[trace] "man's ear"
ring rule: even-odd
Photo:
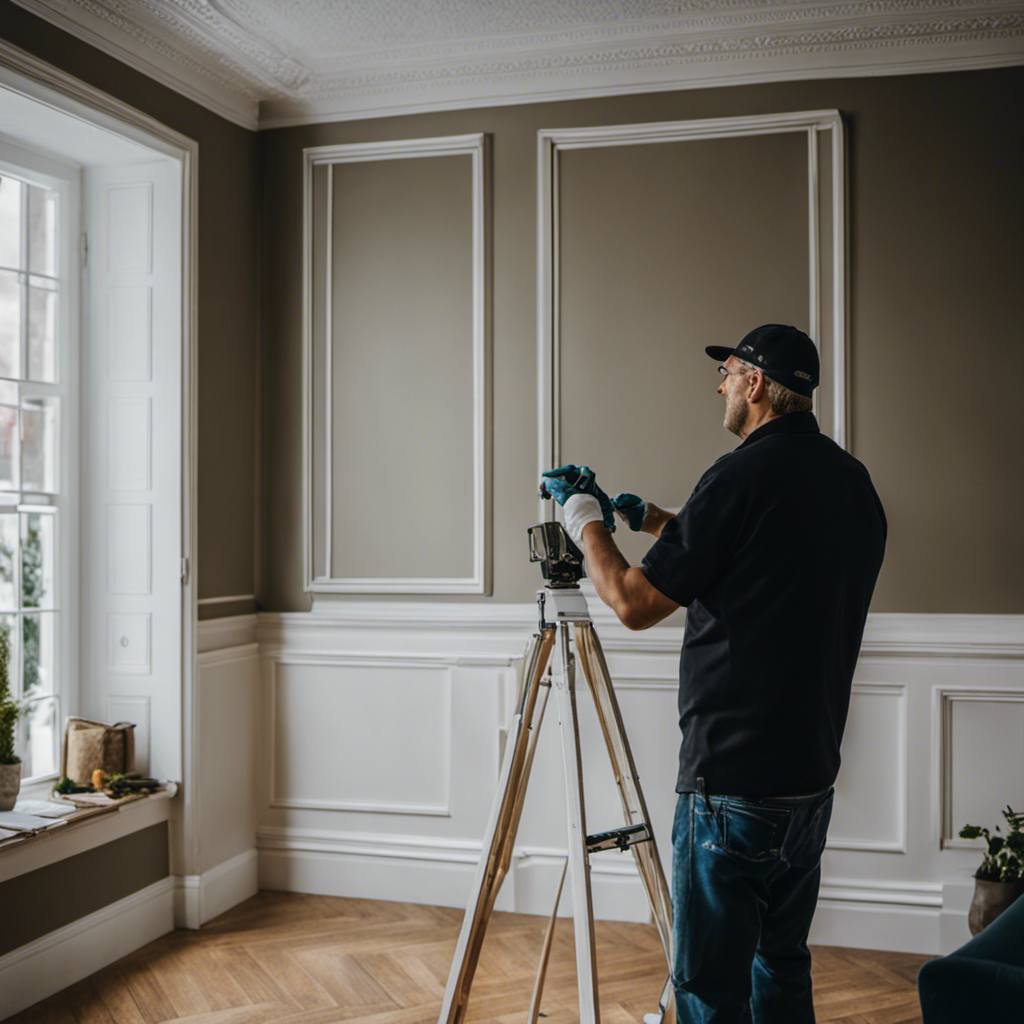
[[[766,388],[764,376],[762,372],[756,368],[749,373],[750,387],[748,400],[754,403],[758,402],[766,393]]]

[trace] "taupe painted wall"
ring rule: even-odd
[[[198,320],[198,504],[197,573],[199,598],[254,593],[256,514],[256,380],[259,294],[257,285],[258,173],[256,161],[256,133],[240,128],[5,0],[0,0],[0,36],[9,42],[125,102],[199,143]],[[203,618],[254,610],[251,602],[200,609]]]
[[[539,577],[525,559],[524,529],[535,520],[536,350],[536,135],[537,129],[839,108],[849,124],[851,451],[869,467],[890,516],[890,545],[872,608],[881,612],[1018,613],[1023,612],[1021,570],[1023,505],[1021,415],[1007,377],[1019,361],[1023,222],[1021,102],[1024,69],[773,84],[495,108],[301,127],[260,133],[264,174],[265,280],[275,282],[264,304],[265,539],[260,601],[267,609],[300,610],[310,606],[302,587],[300,481],[301,393],[301,150],[305,146],[480,132],[493,136],[494,282],[494,600],[530,601]],[[681,503],[706,465],[681,461],[657,497]],[[691,347],[705,343],[691,323],[679,322],[677,346],[653,373],[681,372]],[[593,401],[614,409],[617,382],[608,374]],[[657,429],[657,415],[635,433],[636,462],[645,458],[644,431]],[[601,470],[601,451],[573,452]],[[717,455],[731,448],[732,437],[721,430]],[[706,415],[719,420],[720,410],[711,403]]]
[[[560,413],[561,462],[592,464],[611,495],[630,490],[671,508],[682,504],[694,485],[693,467],[709,465],[723,451],[722,400],[717,393],[719,365],[707,357],[703,345],[727,338],[739,340],[752,324],[782,320],[808,329],[808,183],[806,133],[569,150],[560,157],[559,241]],[[629,561],[640,562],[651,538],[620,527],[616,538]],[[692,343],[681,345],[681,323]]]
[[[451,501],[450,481],[473,470],[473,421],[472,160],[467,154],[335,163],[332,172],[332,268],[331,568],[326,568],[326,500],[323,487],[314,487],[313,532],[314,574],[338,578],[471,577],[473,573],[473,505]],[[319,408],[326,400],[323,314],[313,327],[314,461],[321,475],[326,424]],[[314,261],[319,268],[325,248],[327,173],[319,167],[314,184]],[[410,493],[417,495],[416,514],[410,517],[404,503]],[[324,288],[323,271],[314,280],[315,293]]]

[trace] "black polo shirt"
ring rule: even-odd
[[[811,794],[829,787],[837,777],[852,680],[870,600],[883,557],[886,534],[885,515],[865,467],[821,432],[813,413],[806,412],[777,417],[759,428],[704,473],[685,507],[667,524],[642,562],[645,576],[658,590],[688,609],[680,662],[679,712],[682,735],[677,792],[694,791],[701,776],[709,793],[770,797]]]

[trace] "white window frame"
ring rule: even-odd
[[[53,396],[59,399],[56,443],[58,447],[56,508],[58,524],[55,534],[56,608],[55,671],[58,714],[54,737],[54,771],[23,777],[22,787],[43,785],[58,778],[64,719],[79,710],[78,589],[76,583],[81,567],[79,560],[79,492],[81,471],[78,447],[80,338],[80,300],[82,265],[80,220],[81,184],[80,168],[17,144],[0,135],[0,173],[58,192],[58,276],[59,286],[56,385],[22,380],[20,394]],[[12,681],[12,692],[21,693],[21,678]],[[19,502],[18,511],[30,510],[31,502]],[[22,658],[18,659],[17,672],[22,671]]]

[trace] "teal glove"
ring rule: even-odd
[[[630,529],[635,532],[641,531],[647,509],[646,502],[635,494],[624,492],[615,497],[612,501],[613,508],[624,516]]]
[[[598,499],[603,517],[603,523],[610,532],[614,532],[616,528],[612,502],[601,488],[597,486],[594,472],[588,467],[569,464],[543,473],[542,488],[562,506],[574,494],[588,494]]]

